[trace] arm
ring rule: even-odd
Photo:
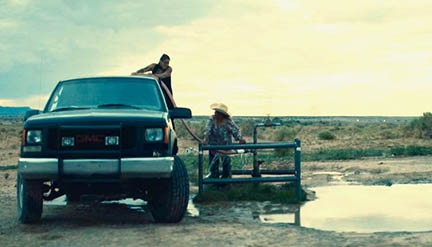
[[[155,74],[156,76],[162,79],[165,78],[170,77],[172,72],[172,68],[171,67],[167,67],[169,68],[164,72],[159,74]]]
[[[206,145],[208,144],[208,137],[210,136],[206,135],[205,135],[203,139],[203,144]]]
[[[212,126],[212,124],[213,118],[211,118],[207,121],[204,131],[204,138],[203,140],[205,144],[208,144],[208,139],[211,132]]]
[[[155,65],[157,64],[154,63],[152,64],[151,64],[143,68],[138,70],[138,71],[132,73],[132,75],[145,75],[145,72],[151,71],[153,70]]]
[[[246,142],[244,138],[242,137],[241,132],[238,126],[230,119],[229,121],[229,125],[231,129],[231,132],[233,136],[236,141],[239,141],[240,144],[245,144]]]

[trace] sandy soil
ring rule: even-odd
[[[294,205],[272,205],[268,202],[257,203],[253,202],[222,203],[207,205],[196,205],[200,215],[188,214],[180,224],[155,224],[144,206],[142,210],[137,210],[122,204],[105,204],[97,203],[89,204],[45,205],[42,223],[34,225],[22,225],[17,222],[15,190],[16,170],[0,171],[0,246],[140,246],[144,245],[155,246],[322,246],[432,246],[432,232],[412,233],[376,233],[372,234],[342,233],[316,230],[288,224],[262,224],[255,214],[266,211],[270,204],[272,208],[288,210]],[[316,186],[347,183],[375,184],[432,182],[432,156],[425,157],[390,159],[371,159],[343,162],[303,162],[303,185],[311,190]],[[197,189],[192,187],[193,193]]]

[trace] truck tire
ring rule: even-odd
[[[43,207],[43,196],[42,183],[41,181],[27,180],[18,175],[17,178],[17,198],[18,218],[20,222],[25,224],[32,223],[40,221],[42,213]]]
[[[152,215],[156,222],[167,223],[176,223],[182,220],[186,212],[189,200],[189,181],[186,168],[182,160],[178,157],[174,155],[174,164],[172,173],[170,179],[164,179],[159,183],[154,185],[150,193],[149,208]]]

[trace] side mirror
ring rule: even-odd
[[[41,112],[38,110],[30,110],[26,112],[24,116],[24,121],[25,121],[32,116],[37,115]]]
[[[169,115],[170,113],[170,118],[177,119],[175,118],[180,119],[178,118],[188,119],[192,118],[192,114],[190,109],[189,108],[185,108],[177,107],[175,108],[170,110]]]

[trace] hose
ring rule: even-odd
[[[204,140],[203,140],[194,134],[193,132],[184,120],[182,119],[181,121],[188,132],[195,140],[204,145],[206,145],[205,144]],[[160,80],[160,83],[165,92],[175,107],[177,107],[176,103],[171,93],[166,85]],[[236,152],[223,150],[215,150],[216,153],[218,153],[226,155],[232,154],[236,154]]]
[[[181,120],[184,126],[190,135],[197,141],[202,144],[204,144],[204,140],[203,140],[194,134],[190,128],[183,119]],[[160,83],[165,92],[168,96],[172,103],[173,103],[174,107],[177,107],[176,103],[171,93],[166,85],[161,81],[160,82]]]
[[[193,132],[187,124],[185,120],[183,119],[181,120],[188,133],[197,141],[201,144],[206,145],[206,144],[203,140],[193,133]],[[160,79],[157,81],[159,81],[162,88],[165,92],[168,97],[171,101],[174,107],[177,107],[176,103],[170,91],[166,85]],[[215,150],[216,153],[219,153],[227,155],[231,154],[235,154],[236,153],[232,151],[220,150]],[[155,77],[153,75],[152,77],[157,79],[159,79]],[[151,76],[149,75],[142,75],[145,76]]]

